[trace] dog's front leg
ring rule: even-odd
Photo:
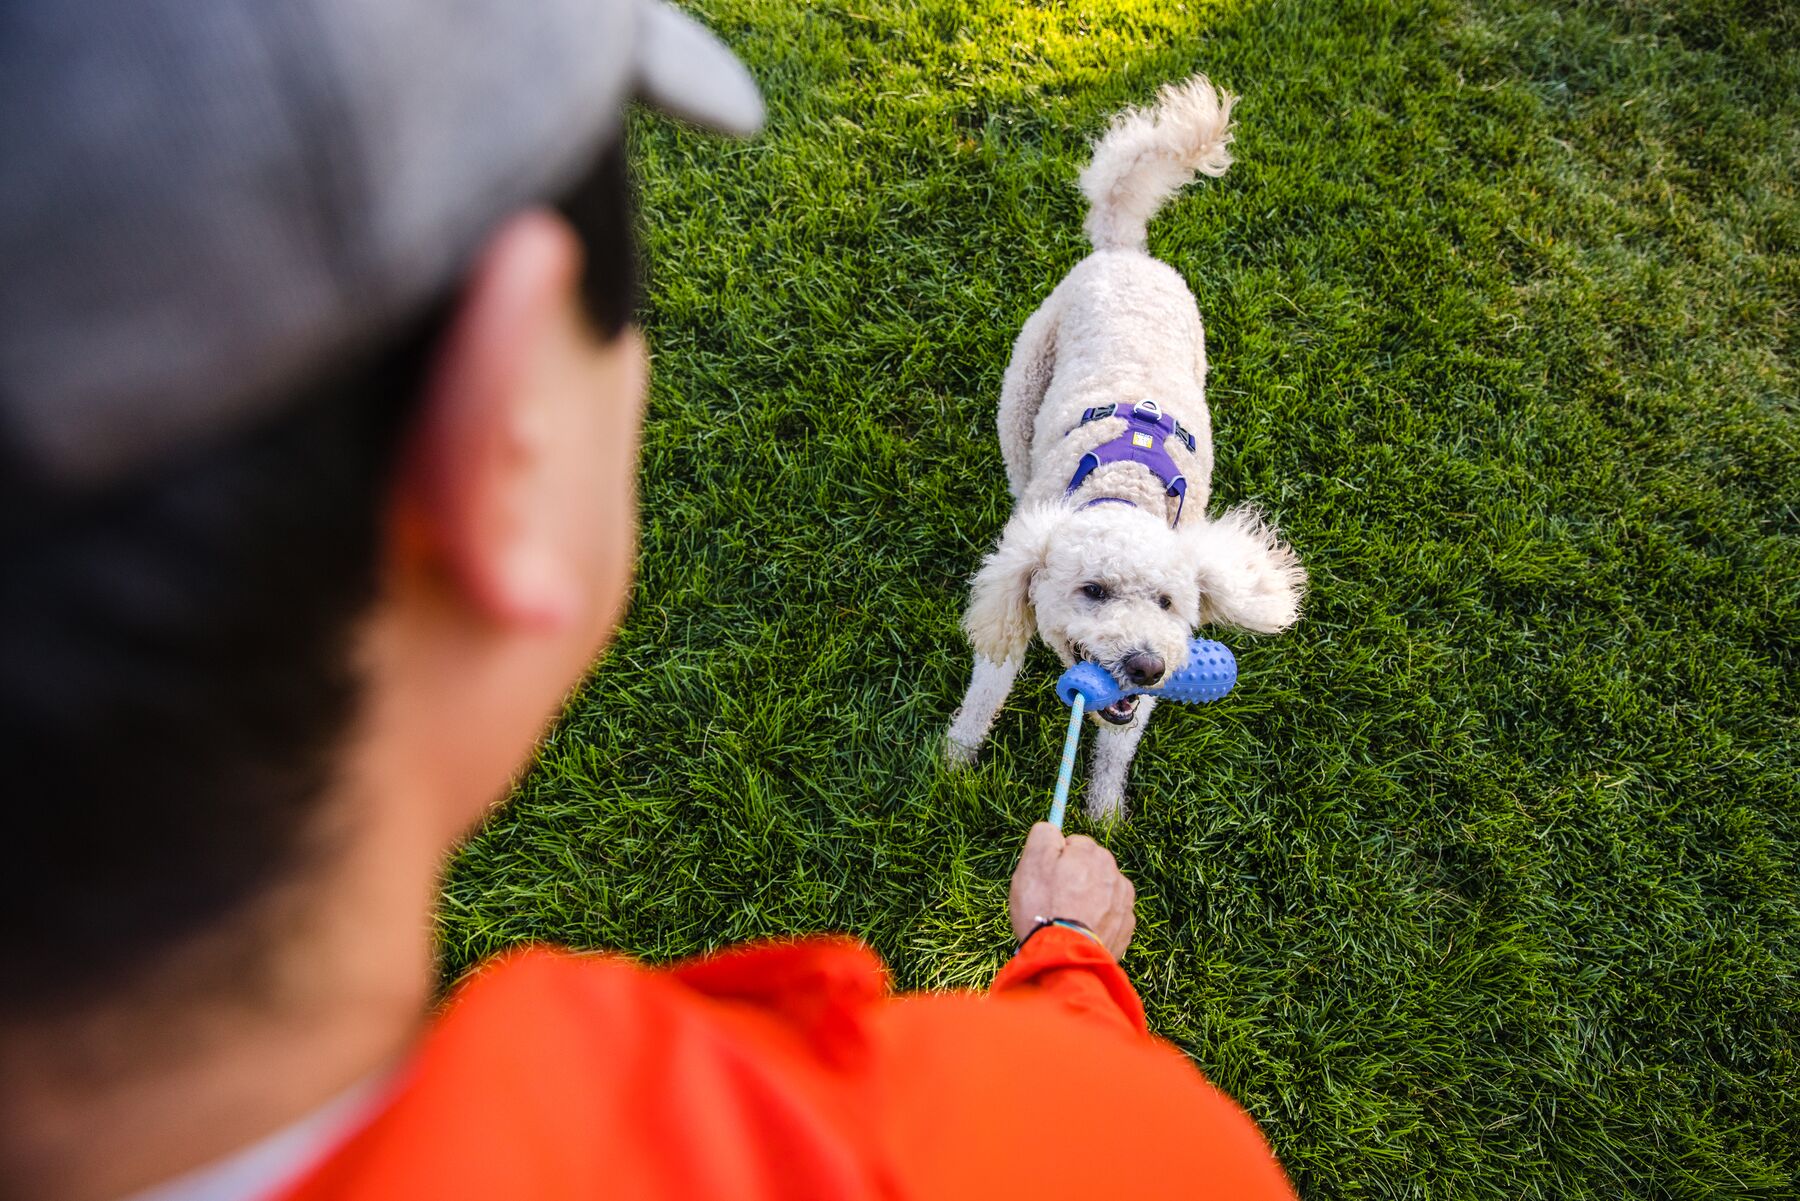
[[[945,748],[947,758],[955,765],[965,765],[973,762],[1009,693],[1021,664],[1019,659],[998,662],[976,653],[972,678],[961,707],[953,716]]]
[[[1141,697],[1131,721],[1121,726],[1102,724],[1094,743],[1086,805],[1089,815],[1096,819],[1108,819],[1123,816],[1126,779],[1129,767],[1156,703],[1157,697],[1145,695]]]

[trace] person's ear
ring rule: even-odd
[[[1199,588],[1199,608],[1201,624],[1221,623],[1263,633],[1279,632],[1297,622],[1306,582],[1305,572],[1292,548],[1280,540],[1278,533],[1252,507],[1239,506],[1214,519],[1205,519],[1186,534],[1190,560]]]
[[[580,325],[570,320],[583,253],[578,237],[563,219],[545,210],[529,210],[510,218],[484,244],[432,360],[400,476],[395,505],[395,554],[439,570],[459,595],[484,618],[502,624],[552,628],[568,623],[580,612],[581,583],[557,535],[561,515],[546,512],[546,464],[556,432],[546,410],[546,381]]]
[[[1051,537],[1066,511],[1057,506],[1041,506],[1019,511],[1008,523],[995,550],[985,559],[973,582],[971,597],[962,625],[975,652],[999,664],[1022,660],[1035,627],[1030,586],[1047,559]]]

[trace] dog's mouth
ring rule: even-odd
[[[1128,696],[1096,711],[1103,720],[1116,725],[1128,724],[1135,714],[1138,698],[1134,696]]]

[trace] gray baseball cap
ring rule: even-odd
[[[635,95],[683,119],[741,136],[761,126],[763,104],[745,68],[700,24],[655,0],[11,0],[0,8],[0,471],[29,474],[54,487],[94,486],[265,414],[310,374],[397,328],[453,286],[488,233],[511,211],[559,196],[619,134],[625,103]]]

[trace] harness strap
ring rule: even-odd
[[[1126,405],[1124,415],[1118,412],[1121,406],[1114,404],[1090,407],[1084,411],[1077,428],[1093,421],[1116,415],[1123,415],[1129,419],[1140,407],[1146,411],[1146,417],[1153,413],[1160,419],[1168,421],[1169,429],[1165,432],[1180,439],[1191,454],[1197,451],[1197,437],[1172,417],[1162,418],[1159,407],[1152,401],[1145,401],[1135,405]]]

